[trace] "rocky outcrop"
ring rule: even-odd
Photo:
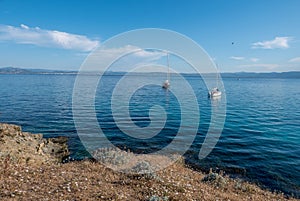
[[[34,134],[26,132],[22,132],[21,127],[16,125],[6,124],[0,123],[0,157],[10,161],[11,163],[28,164],[36,164],[36,165],[62,162],[63,158],[68,157],[69,153],[67,145],[67,138],[65,137],[51,138],[45,139],[42,134]]]

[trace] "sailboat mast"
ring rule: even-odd
[[[218,64],[216,64],[217,70],[217,74],[216,72],[217,76],[216,74],[217,84],[216,82],[217,86],[216,84],[217,89],[219,86],[219,75]]]
[[[170,80],[170,72],[169,59],[169,53],[167,53],[167,61],[168,69],[167,80],[171,81]]]

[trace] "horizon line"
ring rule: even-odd
[[[40,73],[40,74],[44,73],[44,74],[48,73],[52,74],[51,73],[74,73],[78,74],[80,71],[80,70],[63,70],[53,69],[33,68],[27,68],[15,67],[8,66],[4,67],[0,67],[0,70],[7,69],[12,69],[28,71],[37,71],[35,72],[30,72],[32,73],[36,73],[36,74]],[[223,74],[246,73],[289,73],[300,73],[300,71],[294,70],[290,71],[272,71],[268,72],[264,71],[260,72],[252,71],[246,71],[226,72],[220,72],[220,71],[217,73]],[[90,71],[81,71],[83,73],[95,73],[95,72],[104,74],[104,72],[115,73],[127,73],[131,71],[106,71],[100,72],[96,70],[92,70]],[[153,71],[148,71],[142,72],[133,72],[136,73],[163,73],[165,72]],[[193,72],[180,72],[180,74],[197,74],[199,73]],[[215,72],[204,72],[201,74],[215,74]],[[176,73],[172,73],[170,74],[174,74]]]

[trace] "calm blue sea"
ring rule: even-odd
[[[193,144],[185,154],[187,163],[196,168],[207,170],[209,168],[221,169],[234,176],[241,176],[272,190],[278,190],[300,197],[300,79],[283,79],[245,78],[237,80],[236,78],[223,78],[226,93],[227,107],[225,125],[219,141],[208,157],[202,160],[198,160],[198,154],[210,124],[211,106],[219,102],[212,102],[207,97],[207,91],[200,77],[192,76],[185,77],[193,88],[199,104],[200,116],[200,122],[190,122],[190,127],[199,123],[199,128]],[[69,145],[73,158],[80,159],[88,156],[78,137],[74,124],[72,112],[72,93],[76,75],[0,75],[0,122],[6,122],[21,125],[24,131],[36,133],[43,133],[46,137],[69,136]],[[95,103],[96,114],[100,126],[110,141],[116,146],[129,148],[136,153],[149,153],[157,151],[171,143],[180,126],[182,110],[180,106],[180,101],[171,93],[167,93],[160,86],[148,85],[136,91],[129,102],[130,115],[136,126],[145,127],[150,125],[149,109],[156,104],[166,109],[167,119],[164,129],[156,136],[147,140],[138,140],[123,133],[115,123],[110,107],[110,99],[116,84],[122,76],[105,75],[97,88]],[[131,83],[139,82],[141,76],[132,76]],[[86,76],[86,81],[96,79],[98,76]],[[172,87],[176,87],[176,78],[172,83]],[[122,110],[115,115],[122,117]],[[163,78],[152,77],[150,78],[163,80]],[[187,111],[192,116],[194,111]],[[184,91],[181,96],[185,96]]]

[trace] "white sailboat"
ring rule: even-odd
[[[170,72],[169,59],[169,55],[167,52],[167,63],[168,67],[167,78],[164,83],[163,82],[162,88],[167,89],[170,87]]]
[[[222,93],[217,87],[213,88],[209,93],[209,97],[213,98],[220,97],[221,97]]]
[[[222,93],[219,89],[218,87],[219,85],[219,78],[220,80],[219,75],[219,73],[217,73],[217,84],[215,88],[214,86],[214,88],[210,90],[208,95],[210,98],[214,98],[221,97]]]

